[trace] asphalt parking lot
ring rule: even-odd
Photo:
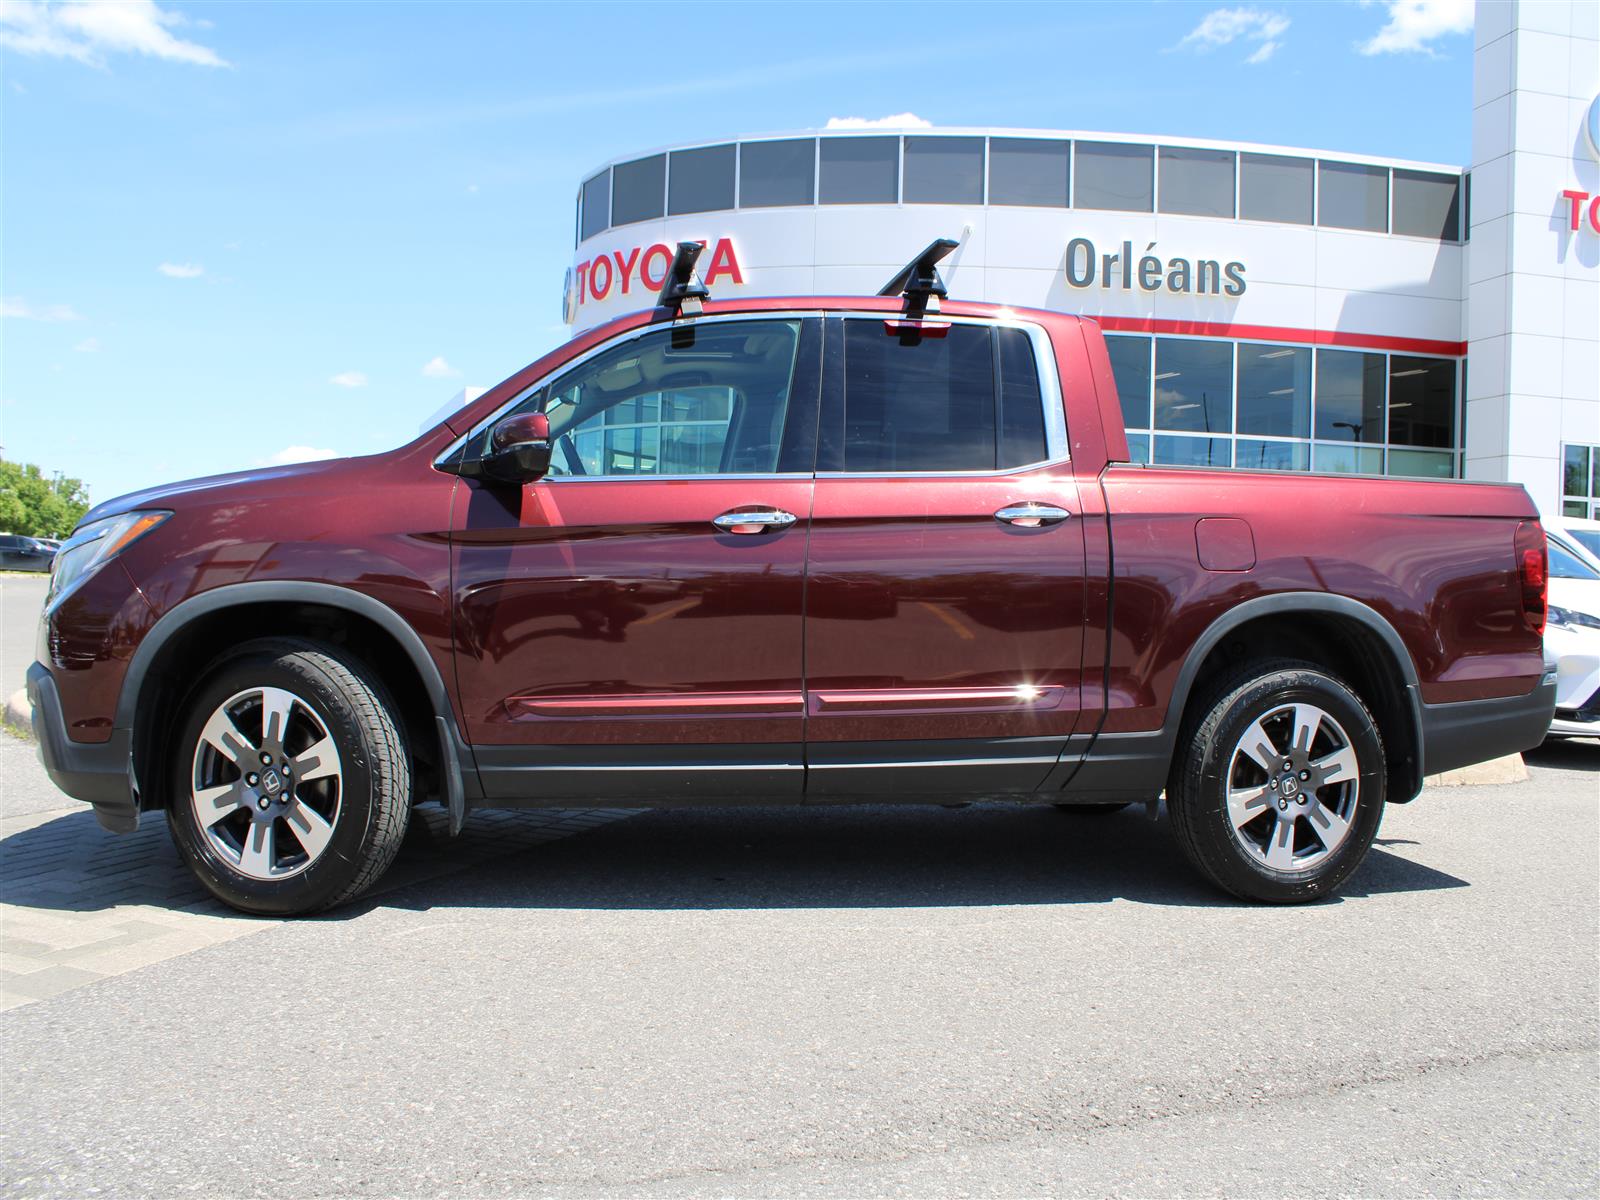
[[[1301,909],[1250,908],[1213,893],[1185,867],[1164,824],[1131,812],[1100,818],[996,807],[476,815],[456,842],[421,822],[384,890],[325,919],[252,921],[213,907],[187,880],[158,820],[118,840],[48,785],[28,743],[0,733],[0,1056],[0,1184],[9,1194],[210,1196],[1331,1195],[1589,1196],[1600,1184],[1600,747],[1551,747],[1530,757],[1532,779],[1517,785],[1429,789],[1414,805],[1389,808],[1377,848],[1337,901]]]

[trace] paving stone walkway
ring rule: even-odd
[[[212,900],[180,860],[161,814],[147,814],[136,833],[117,837],[101,830],[89,809],[62,796],[63,807],[0,819],[0,1010],[17,1007],[135,969],[273,927],[277,920],[243,916]],[[625,810],[486,811],[472,814],[460,838],[447,838],[443,813],[425,807],[414,812],[412,828],[396,862],[374,890],[355,905],[379,903],[384,892],[512,854],[632,815]]]

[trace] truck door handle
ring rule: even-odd
[[[1024,528],[1036,528],[1053,525],[1072,517],[1069,511],[1054,505],[1031,501],[1005,507],[995,512],[994,516],[1000,522]]]
[[[713,523],[720,531],[738,534],[760,534],[773,529],[782,529],[795,523],[797,518],[793,513],[769,508],[742,511],[736,510],[727,512],[713,519]]]

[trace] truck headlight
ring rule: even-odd
[[[132,511],[97,521],[79,528],[62,546],[53,560],[47,603],[62,594],[76,582],[136,540],[155,528],[173,514],[167,511]]]

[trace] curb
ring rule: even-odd
[[[13,732],[26,737],[32,738],[31,707],[27,699],[26,689],[19,689],[6,699],[3,717],[4,724]]]
[[[1425,786],[1464,786],[1501,785],[1525,782],[1529,777],[1529,772],[1520,754],[1514,754],[1445,773],[1427,777],[1424,782]]]

